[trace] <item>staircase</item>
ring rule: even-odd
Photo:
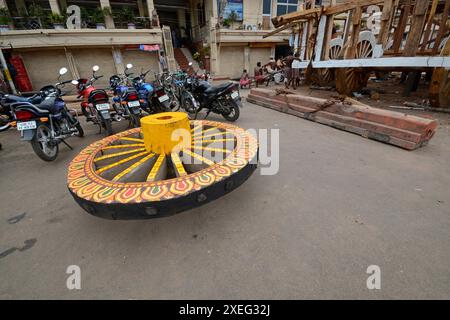
[[[174,56],[177,63],[180,69],[185,70],[189,67],[189,62],[182,50],[181,48],[174,48]]]

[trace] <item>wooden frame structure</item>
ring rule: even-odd
[[[304,7],[299,11],[273,18],[272,22],[277,29],[265,36],[270,36],[282,30],[291,29],[295,51],[299,53],[301,61],[296,61],[292,67],[306,69],[307,80],[320,85],[327,85],[334,83],[339,93],[350,95],[366,85],[370,72],[403,71],[408,73],[404,95],[407,95],[417,87],[421,72],[433,72],[429,91],[430,103],[435,108],[450,108],[450,0],[353,0],[338,4],[333,0],[328,7],[314,7],[314,1],[307,0]],[[340,26],[341,30],[337,31],[336,26]]]

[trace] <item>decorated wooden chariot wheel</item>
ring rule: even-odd
[[[188,210],[216,199],[235,189],[248,179],[257,167],[258,147],[256,138],[244,129],[225,123],[202,120],[190,121],[185,113],[177,112],[168,112],[141,118],[141,128],[136,128],[107,137],[88,146],[77,155],[69,165],[67,179],[69,191],[80,206],[90,214],[107,219],[144,219],[165,216]]]

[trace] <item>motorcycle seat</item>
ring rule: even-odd
[[[37,94],[34,95],[29,97],[25,97],[8,94],[3,97],[5,98],[7,103],[24,102],[29,102],[33,104],[39,104],[42,100],[42,99],[41,95]]]
[[[51,97],[51,98],[44,99],[41,103],[37,104],[37,107],[40,109],[46,110],[53,114],[57,113],[58,111],[56,110],[55,103],[55,98]]]
[[[211,86],[205,90],[205,93],[208,94],[214,94],[218,92],[222,91],[229,87],[233,85],[233,83],[225,83],[215,86]]]

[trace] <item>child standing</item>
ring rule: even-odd
[[[240,79],[240,87],[241,89],[247,86],[250,88],[250,81],[248,73],[246,69],[244,69]]]

